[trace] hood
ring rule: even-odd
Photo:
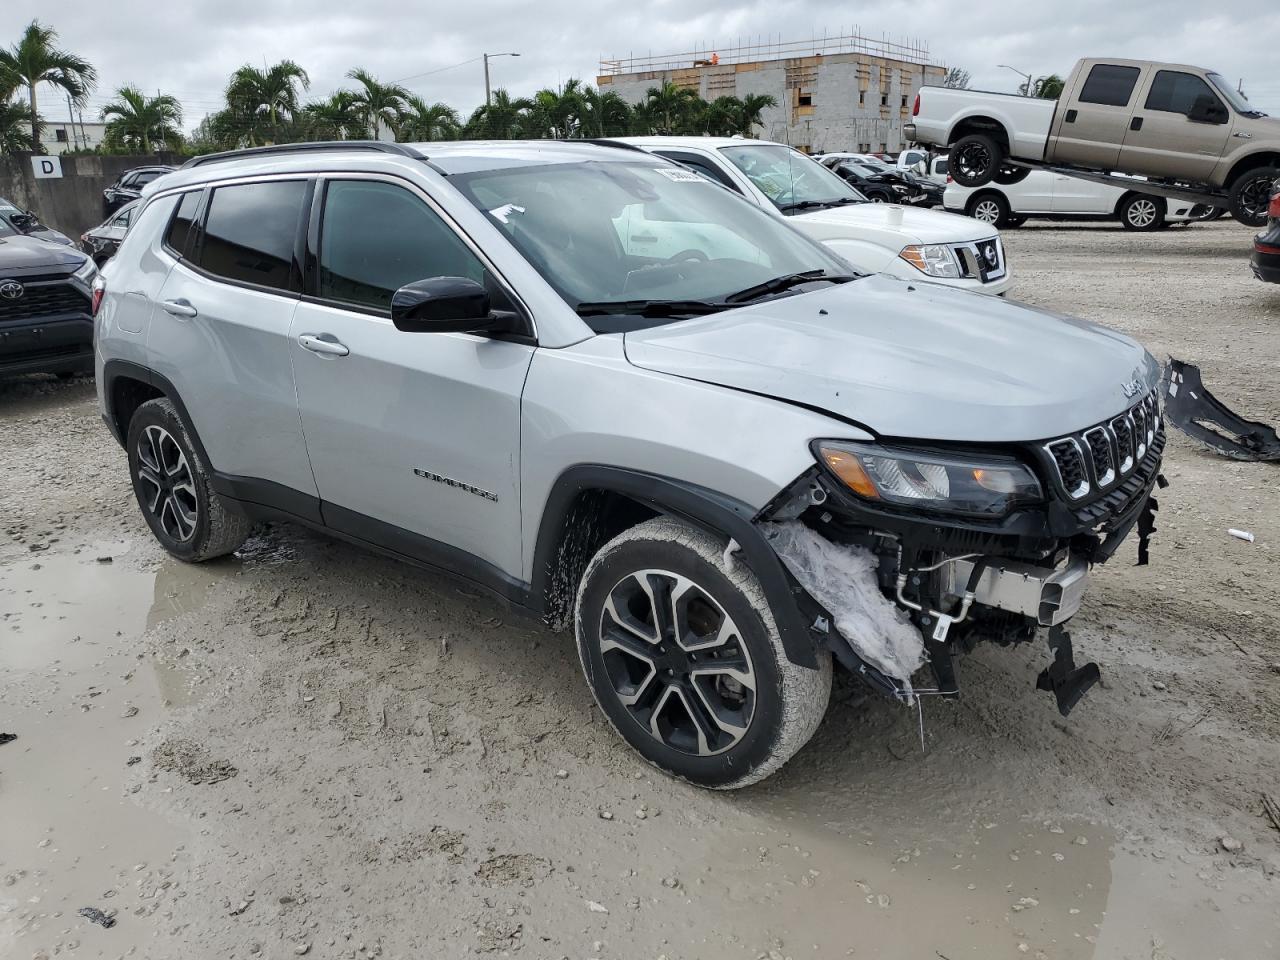
[[[903,221],[899,227],[890,223],[890,211],[897,206],[889,204],[863,203],[795,214],[788,219],[808,235],[820,240],[873,238],[887,247],[898,249],[911,243],[957,243],[988,239],[998,233],[995,227],[964,216],[905,206],[901,207]]]
[[[19,235],[0,238],[0,275],[10,275],[28,272],[32,269],[52,267],[79,267],[87,259],[85,255],[66,245],[32,236]]]
[[[1158,382],[1159,368],[1148,352],[1131,338],[1094,324],[987,296],[878,275],[837,286],[625,335],[627,359],[637,367],[760,394],[816,408],[862,425],[881,436],[926,440],[1001,443],[1048,439],[1093,425],[1124,410]]]

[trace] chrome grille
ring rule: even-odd
[[[1153,391],[1120,416],[1072,435],[1047,442],[1042,446],[1053,465],[1061,488],[1071,500],[1083,500],[1091,494],[1101,494],[1112,488],[1129,476],[1151,451],[1157,451],[1157,438],[1161,433],[1159,400]]]
[[[978,279],[983,283],[990,282],[1003,278],[1006,272],[1004,251],[999,236],[986,239],[951,246],[966,277]]]

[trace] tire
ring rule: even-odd
[[[1164,198],[1143,194],[1131,194],[1120,203],[1117,213],[1124,227],[1129,230],[1140,231],[1151,231],[1160,229],[1164,226],[1167,206]]]
[[[999,172],[1004,155],[1003,151],[993,138],[984,134],[971,134],[960,138],[951,146],[950,153],[949,172],[955,182],[967,187],[982,186],[992,181]]]
[[[1209,207],[1202,213],[1192,218],[1191,222],[1214,222],[1228,215],[1228,209],[1221,207]]]
[[[891,202],[889,195],[878,191],[870,191],[863,194],[873,203],[887,203]]]
[[[1259,227],[1265,225],[1268,219],[1267,209],[1271,192],[1276,181],[1280,179],[1280,168],[1272,167],[1264,167],[1247,171],[1237,178],[1229,189],[1229,209],[1232,215],[1238,222],[1251,227]]]
[[[988,191],[975,195],[969,202],[965,211],[970,217],[998,228],[1003,227],[1009,222],[1011,213],[1010,206],[1004,195],[997,191]]]
[[[1015,229],[1021,227],[1026,223],[1028,218],[1024,216],[1010,216],[1002,227],[1005,229]]]
[[[705,532],[663,516],[626,530],[600,549],[585,570],[576,598],[575,625],[581,665],[597,703],[621,737],[650,763],[672,775],[708,789],[735,789],[760,781],[780,768],[811,738],[826,711],[832,680],[831,657],[820,652],[818,670],[792,665],[783,649],[772,612],[757,578],[740,560],[726,566],[724,544]],[[675,641],[675,628],[683,619],[686,642]]]
[[[130,421],[127,438],[128,461],[133,488],[141,511],[158,542],[173,556],[188,562],[201,562],[233,552],[247,537],[252,525],[245,516],[229,508],[227,501],[212,490],[206,467],[191,441],[188,430],[168,398],[159,398],[141,404]]]
[[[999,168],[993,178],[994,182],[1001,185],[1014,185],[1023,181],[1028,177],[1032,169],[1025,167],[1007,165]]]

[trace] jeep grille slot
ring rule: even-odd
[[[1123,414],[1074,434],[1043,443],[1042,449],[1050,459],[1061,489],[1072,500],[1080,500],[1115,489],[1141,465],[1163,450],[1163,440],[1158,397],[1151,391]]]
[[[1083,455],[1080,446],[1074,437],[1068,437],[1048,445],[1048,449],[1054,460],[1063,486],[1072,499],[1078,499],[1088,494],[1091,488]]]

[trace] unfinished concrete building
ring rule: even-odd
[[[896,152],[905,146],[902,135],[916,91],[925,84],[941,84],[947,68],[930,59],[925,44],[873,40],[855,33],[803,41],[742,43],[688,53],[601,60],[597,84],[601,91],[615,91],[629,103],[643,102],[649,89],[667,82],[695,90],[708,102],[722,96],[772,95],[778,105],[762,112],[763,125],[755,131],[759,137],[789,143],[804,151]]]

